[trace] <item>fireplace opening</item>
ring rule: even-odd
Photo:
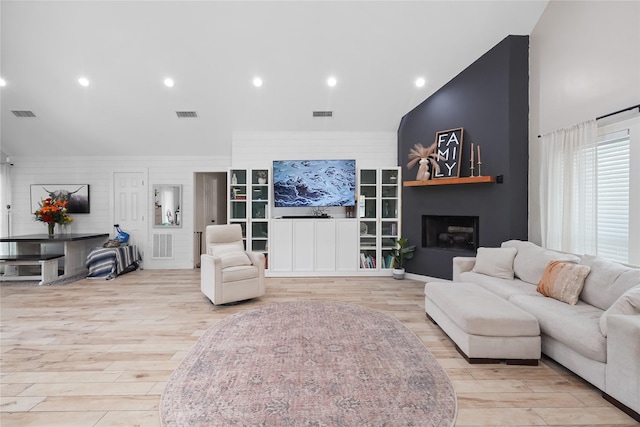
[[[429,248],[436,248],[455,251],[476,252],[478,245],[479,217],[475,216],[460,216],[422,215],[422,246]]]

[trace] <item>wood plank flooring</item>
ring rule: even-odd
[[[199,270],[147,270],[133,272],[111,281],[85,279],[65,286],[26,286],[12,283],[0,285],[1,330],[0,343],[0,425],[4,427],[46,426],[51,427],[159,426],[158,403],[167,379],[200,335],[221,319],[242,310],[271,303],[304,299],[338,300],[370,307],[400,320],[420,338],[450,374],[458,397],[457,426],[640,426],[632,419],[603,399],[595,388],[547,358],[537,367],[494,365],[469,365],[455,350],[451,342],[438,327],[427,320],[424,311],[423,282],[409,280],[399,281],[388,278],[267,278],[267,296],[237,305],[213,306],[199,291]]]

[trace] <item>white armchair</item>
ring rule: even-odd
[[[207,254],[201,254],[201,291],[216,305],[256,298],[265,294],[265,279],[264,275],[265,263],[265,258],[263,253],[245,251],[243,243],[242,230],[240,224],[229,224],[225,225],[210,225],[205,228]]]

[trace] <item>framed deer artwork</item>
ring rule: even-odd
[[[30,186],[31,200],[31,211],[32,213],[39,208],[41,201],[49,197],[53,199],[63,200],[68,202],[68,214],[90,213],[89,184],[33,184]]]

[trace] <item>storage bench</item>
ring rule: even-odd
[[[0,276],[0,281],[13,281],[36,280],[40,280],[39,285],[50,283],[58,278],[58,259],[64,257],[64,254],[22,254],[20,255],[0,255],[0,265],[11,266],[36,265],[40,265],[40,275],[12,275],[8,276],[5,274]]]
[[[469,363],[497,363],[504,360],[507,364],[537,365],[541,352],[540,328],[535,317],[498,296],[472,283],[444,282],[428,282],[425,286],[425,310],[428,317],[442,328],[455,344],[457,349]]]

